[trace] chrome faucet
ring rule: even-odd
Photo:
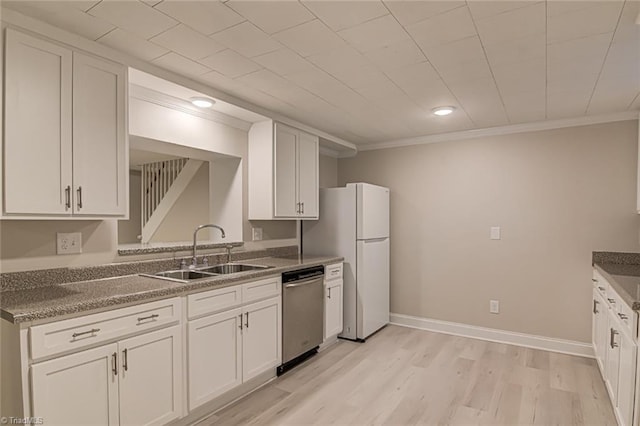
[[[205,224],[203,225],[199,225],[195,230],[193,236],[193,245],[192,260],[192,264],[189,268],[195,268],[197,265],[197,235],[198,231],[204,228],[216,228],[220,230],[222,238],[225,238],[225,232],[223,228],[217,225],[213,224]]]

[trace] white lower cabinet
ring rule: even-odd
[[[635,411],[636,401],[639,395],[636,382],[637,368],[637,342],[633,330],[637,333],[637,313],[631,313],[628,307],[606,280],[595,270],[594,277],[592,328],[592,333],[594,352],[615,412],[616,418],[620,426],[638,425],[638,415]]]
[[[343,329],[343,279],[336,279],[338,280],[327,281],[325,284],[325,313],[324,336],[325,341],[330,337],[335,336],[341,333]]]
[[[181,381],[182,355],[180,326],[168,328],[36,364],[31,367],[32,381],[32,402],[34,416],[44,418],[47,425],[160,425],[179,417],[181,413]]]
[[[242,285],[242,294],[240,303],[236,297],[221,297],[230,292],[228,288],[209,291],[188,296],[188,306],[194,306],[188,313],[199,315],[206,313],[202,303],[198,304],[197,301],[216,299],[217,303],[209,304],[212,314],[188,321],[188,367],[189,411],[204,404],[267,371],[281,365],[281,283],[280,276],[247,283]],[[225,311],[224,306],[225,299],[229,305]]]

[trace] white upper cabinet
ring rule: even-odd
[[[319,138],[315,136],[271,120],[253,124],[249,134],[249,220],[289,219],[318,219],[319,179]]]
[[[126,217],[128,213],[128,195],[126,101],[126,66],[79,53],[60,45],[7,29],[5,53],[5,122],[3,187],[4,195],[2,218],[104,218]]]

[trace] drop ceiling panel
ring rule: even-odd
[[[100,18],[128,32],[146,39],[150,38],[178,24],[178,22],[165,14],[141,2],[133,1],[104,0],[94,7],[90,9],[88,13],[93,16]]]
[[[225,49],[225,47],[206,36],[190,28],[183,24],[180,24],[150,39],[150,41],[182,55],[193,60],[198,60],[209,56]]]
[[[298,25],[316,18],[306,8],[299,3],[294,1],[263,1],[241,0],[231,0],[224,4],[249,20],[260,29],[268,34],[272,34]]]
[[[389,13],[382,3],[377,1],[346,1],[306,0],[302,2],[313,14],[321,20],[334,31],[346,29],[387,14]]]
[[[640,72],[640,26],[635,24],[640,2],[631,0],[589,1],[380,1],[320,0],[271,2],[236,0],[227,1],[149,0],[25,1],[3,1],[1,7],[12,9],[202,82],[224,92],[354,142],[365,143],[490,126],[640,109],[638,97]],[[436,119],[430,111],[441,104],[458,107],[452,116]]]
[[[175,1],[165,0],[160,3],[155,5],[154,8],[183,23],[201,33],[208,35],[218,32],[245,21],[245,19],[223,3],[216,1]]]

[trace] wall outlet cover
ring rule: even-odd
[[[57,233],[57,254],[78,254],[82,253],[82,234],[78,232],[74,233]]]
[[[252,228],[252,240],[255,241],[261,241],[263,238],[263,232],[262,228],[257,227],[253,227],[255,228]]]
[[[497,314],[499,313],[499,301],[497,300],[490,300],[490,313]]]
[[[499,227],[491,227],[490,230],[490,239],[493,240],[500,240],[501,238],[501,228]]]

